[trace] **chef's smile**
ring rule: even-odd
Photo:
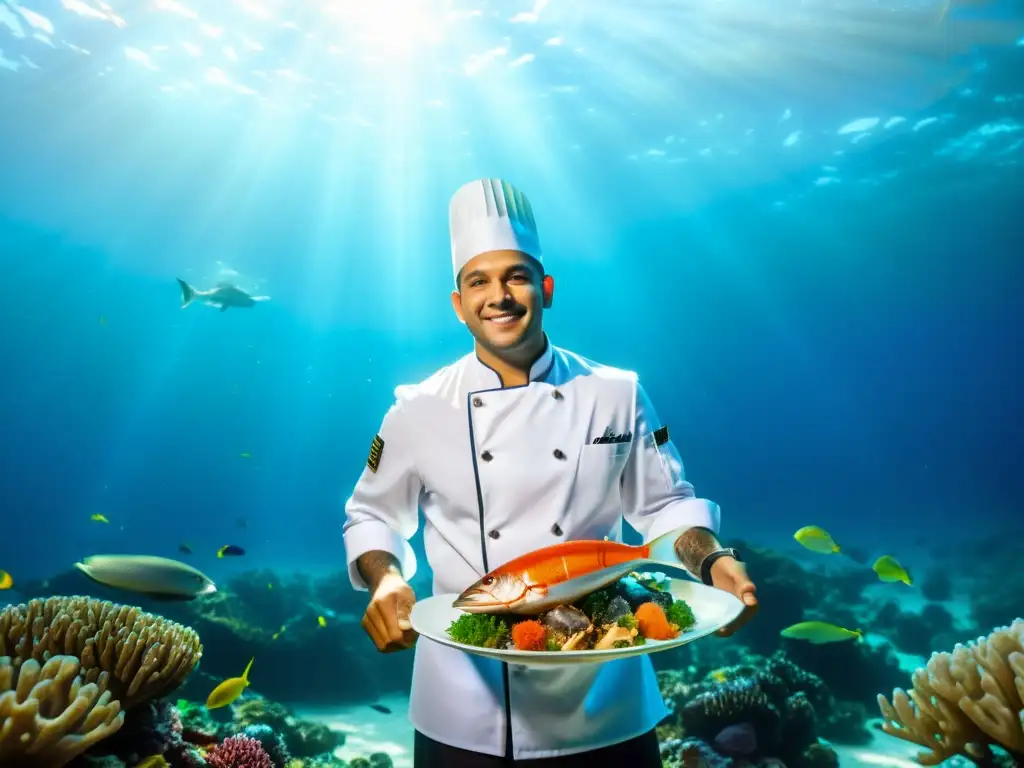
[[[522,317],[522,313],[516,312],[508,312],[484,318],[485,321],[500,328],[511,327],[517,324]]]

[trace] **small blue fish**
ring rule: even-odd
[[[217,558],[222,558],[226,556],[241,556],[245,554],[245,550],[237,545],[225,545],[220,548],[217,553]]]

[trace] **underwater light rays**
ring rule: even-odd
[[[353,302],[347,291],[356,290],[357,283],[349,278],[354,275],[357,261],[366,256],[346,246],[366,223],[368,210],[358,208],[367,203],[365,190],[361,185],[348,183],[344,170],[358,158],[358,153],[342,141],[331,141],[323,165],[325,171],[319,182],[318,192],[314,197],[318,202],[310,211],[310,230],[306,244],[309,257],[302,261],[305,273],[305,295],[301,301],[309,307],[312,322],[323,321],[323,326],[329,326]],[[378,272],[379,265],[373,265],[370,274]]]
[[[469,101],[482,105],[466,145],[473,154],[469,164],[473,169],[469,177],[459,180],[459,186],[472,178],[496,176],[508,179],[524,190],[531,201],[540,227],[545,251],[554,251],[560,236],[565,247],[552,263],[567,263],[577,244],[586,249],[587,242],[572,241],[571,232],[580,231],[578,222],[587,221],[587,241],[611,237],[607,230],[618,225],[615,206],[603,185],[594,183],[587,171],[597,170],[601,158],[591,157],[587,162],[573,163],[564,158],[571,133],[566,128],[565,115],[573,112],[571,107],[548,99],[532,100],[531,95],[545,88],[537,73],[528,67],[523,67],[516,78],[511,78],[504,90],[511,93],[506,101],[499,102],[484,91],[487,83],[479,82],[480,94]],[[481,154],[493,160],[483,165],[475,158]],[[497,137],[501,142],[496,148],[487,137]],[[566,96],[576,102],[576,93]]]
[[[719,79],[757,81],[774,86],[784,81],[799,83],[806,98],[867,78],[892,77],[894,67],[908,68],[907,57],[925,52],[938,53],[942,32],[934,20],[936,13],[904,12],[899,14],[859,11],[855,9],[793,13],[747,9],[741,15],[728,5],[716,5],[727,10],[715,12],[711,6],[671,16],[690,21],[685,24],[663,24],[656,28],[640,14],[622,12],[614,14],[612,22],[583,36],[588,42],[587,49],[601,52],[590,57],[593,65],[606,58],[616,62],[600,73],[616,90],[625,91],[636,88],[637,74],[668,73],[668,86],[676,82],[687,88],[686,78],[693,73],[711,83]],[[650,41],[638,54],[635,42],[636,38]],[[831,73],[827,79],[821,75],[822,70]]]

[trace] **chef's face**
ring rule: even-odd
[[[543,343],[542,318],[543,309],[550,306],[553,292],[553,279],[543,274],[543,270],[537,262],[519,251],[503,250],[480,254],[466,264],[459,277],[458,289],[452,293],[452,304],[460,320],[464,322],[478,343],[499,356],[513,354],[518,350],[533,351],[532,347]]]

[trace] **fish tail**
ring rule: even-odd
[[[242,675],[242,680],[244,681],[245,685],[249,685],[248,675],[250,671],[252,665],[254,661],[254,657],[252,657],[248,663]]]
[[[193,288],[187,283],[179,278],[176,278],[180,286],[182,293],[182,309],[186,308],[193,300],[195,296],[195,289]]]
[[[645,545],[648,560],[664,565],[680,569],[682,563],[676,551],[675,544],[679,537],[688,527],[676,529],[660,535],[653,539]]]

